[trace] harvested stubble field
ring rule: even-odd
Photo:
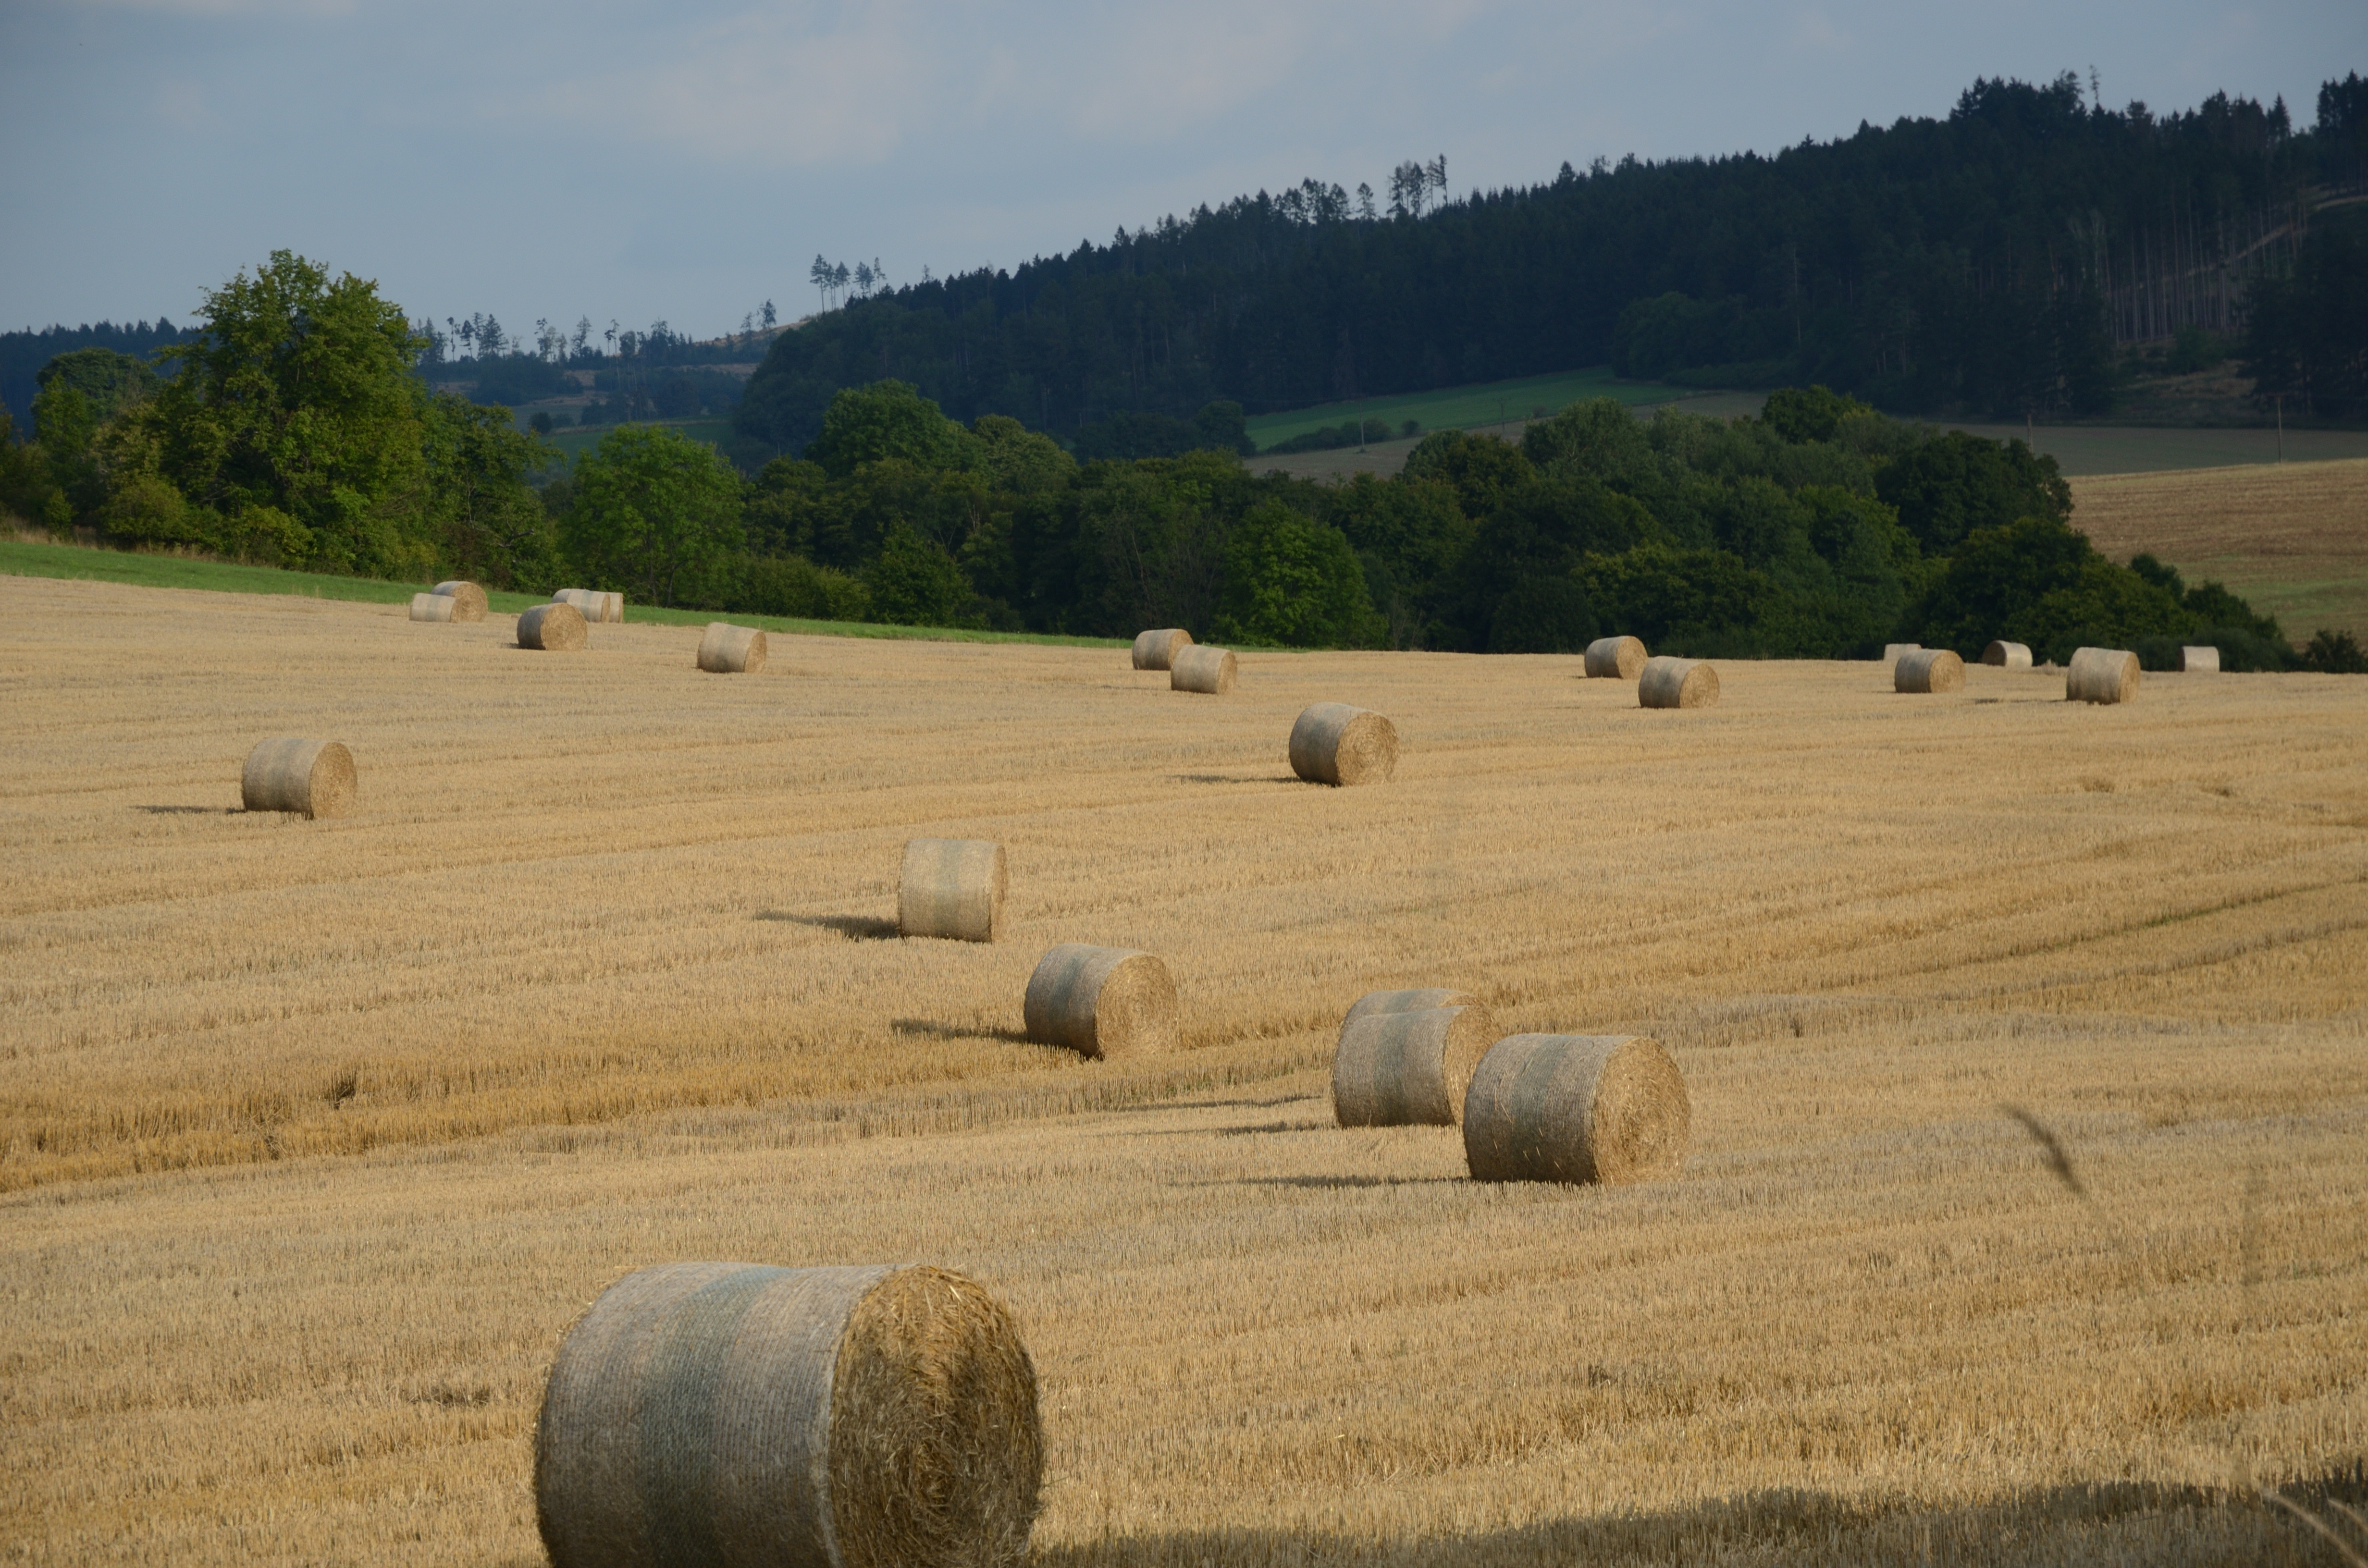
[[[2334,1562],[2251,1485],[2362,1501],[2368,1385],[2368,679],[2153,676],[2129,708],[2066,705],[2060,674],[1971,670],[1962,695],[1896,697],[1881,665],[1725,665],[1719,708],[1653,713],[1571,658],[1246,654],[1235,697],[1185,697],[1117,651],[778,637],[759,676],[697,675],[695,627],[598,627],[581,655],[505,648],[507,625],[414,626],[397,608],[0,578],[0,998],[1,1557],[28,1562],[535,1562],[529,1444],[544,1368],[572,1317],[620,1272],[668,1259],[938,1262],[986,1281],[1014,1306],[1039,1364],[1049,1446],[1042,1563]],[[1364,989],[1425,983],[1476,989],[1508,1029],[1657,1033],[1689,1078],[1695,1153],[1679,1178],[1616,1190],[1471,1185],[1452,1129],[1333,1130],[1322,1069],[1339,1013]],[[1085,1063],[1016,1039],[1028,970],[1069,938],[1162,952],[1183,994],[1186,1050],[1151,1062]],[[995,947],[892,937],[901,846],[910,835],[996,838],[1009,849],[1008,937]],[[233,812],[246,747],[276,733],[342,738],[360,768],[358,814],[313,823]],[[1283,754],[1292,717],[1320,699],[1389,714],[1405,747],[1395,783],[1339,791],[1293,782]]]

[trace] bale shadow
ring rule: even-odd
[[[1273,1108],[1287,1105],[1314,1101],[1323,1097],[1317,1095],[1297,1094],[1269,1099],[1247,1100],[1240,1099],[1179,1101],[1159,1101],[1111,1108],[1113,1114],[1143,1114],[1184,1109],[1222,1108]]]
[[[245,814],[242,808],[197,806],[193,805],[135,805],[131,809],[150,815],[229,815]]]
[[[952,1026],[931,1020],[913,1018],[896,1018],[890,1021],[890,1028],[894,1033],[917,1035],[942,1040],[989,1040],[1016,1044],[1036,1044],[1024,1031],[1007,1028]]]
[[[1287,784],[1298,782],[1294,776],[1285,775],[1247,777],[1212,774],[1178,774],[1169,776],[1170,781],[1208,784]]]
[[[1466,1176],[1439,1176],[1418,1177],[1353,1176],[1253,1176],[1237,1178],[1230,1183],[1207,1185],[1245,1185],[1314,1190],[1373,1188],[1424,1185],[1472,1185]]]
[[[1334,1125],[1329,1122],[1304,1122],[1276,1121],[1271,1123],[1217,1128],[1207,1131],[1221,1136],[1242,1136],[1304,1131],[1329,1131]]]
[[[900,933],[894,920],[850,915],[811,915],[780,911],[758,911],[753,917],[761,921],[790,923],[835,931],[849,940],[882,940],[896,938]]]

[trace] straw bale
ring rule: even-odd
[[[2133,652],[2084,647],[2078,649],[2066,668],[2066,699],[2105,704],[2126,702],[2135,699],[2140,682],[2140,663]]]
[[[552,651],[577,651],[585,647],[587,634],[584,617],[572,606],[557,602],[530,607],[518,617],[517,637],[519,647]]]
[[[1490,1048],[1473,1074],[1463,1109],[1463,1139],[1473,1179],[1628,1183],[1674,1172],[1686,1155],[1690,1133],[1690,1105],[1681,1074],[1656,1040],[1650,1038],[1533,1034],[1508,1036]]]
[[[2032,651],[2027,645],[2000,640],[1990,642],[1981,658],[1985,665],[2010,670],[2030,670],[2033,665]]]
[[[782,1267],[698,1261],[641,1269],[612,1284],[570,1329],[552,1366],[535,1434],[534,1488],[539,1528],[553,1568],[645,1568],[693,1562],[733,1568],[796,1564],[825,1568],[1014,1568],[1025,1562],[1041,1486],[1043,1445],[1033,1366],[1008,1310],[963,1276],[932,1267]]]
[[[1193,641],[1189,631],[1182,629],[1159,629],[1142,631],[1134,641],[1133,648],[1133,667],[1137,670],[1169,671],[1176,655],[1191,645]]]
[[[1669,656],[1656,656],[1645,663],[1639,680],[1639,696],[1641,707],[1663,709],[1690,709],[1714,705],[1719,699],[1719,682],[1714,669],[1709,664]]]
[[[1237,663],[1232,652],[1204,645],[1196,645],[1176,652],[1170,666],[1172,690],[1210,694],[1225,694],[1235,690]]]
[[[980,942],[996,941],[1009,883],[1004,846],[993,841],[922,838],[910,840],[905,848],[898,887],[898,925],[900,935],[909,937],[939,937]]]
[[[2220,653],[2216,646],[2181,646],[2180,669],[2186,673],[2220,673]]]
[[[249,812],[285,812],[315,818],[344,815],[351,809],[358,787],[355,766],[348,747],[338,742],[290,737],[261,741],[252,749],[242,771],[243,808]]]
[[[454,610],[449,619],[454,621],[472,623],[484,621],[487,618],[488,603],[485,590],[475,583],[463,580],[441,582],[432,590],[435,595],[454,599]]]
[[[1632,680],[1638,676],[1647,659],[1646,646],[1636,637],[1622,635],[1599,639],[1588,644],[1584,656],[1584,672],[1588,677]]]
[[[559,590],[553,594],[552,601],[572,605],[589,623],[622,623],[623,597],[620,593],[573,588]]]
[[[1342,1126],[1453,1125],[1462,1118],[1466,1088],[1475,1065],[1501,1033],[1487,1007],[1474,1005],[1373,1014],[1344,1020],[1337,1043],[1331,1075],[1337,1121]]]
[[[1882,660],[1886,663],[1894,663],[1907,654],[1919,651],[1922,645],[1915,643],[1887,643],[1884,648]]]
[[[416,622],[449,623],[458,619],[455,612],[459,606],[455,597],[427,592],[414,594],[410,602],[409,619]]]
[[[1039,1042],[1075,1050],[1088,1057],[1101,1059],[1166,1051],[1177,1044],[1178,1004],[1173,982],[1163,960],[1140,951],[1069,943],[1051,949],[1032,973],[1024,996],[1024,1019],[1027,1037]]]
[[[708,624],[697,652],[697,667],[709,673],[755,673],[762,668],[767,655],[766,634],[760,630],[718,621]]]
[[[1378,991],[1366,994],[1350,1006],[1344,1017],[1344,1025],[1372,1016],[1472,1006],[1479,1001],[1473,993],[1445,987]]]
[[[1327,702],[1311,705],[1297,718],[1289,739],[1289,760],[1295,774],[1303,780],[1338,786],[1388,780],[1393,775],[1399,747],[1393,722],[1382,715],[1344,703]]]
[[[1962,690],[1964,683],[1964,666],[1961,656],[1948,649],[1919,649],[1902,655],[1895,667],[1895,691],[1902,693],[1945,693]]]

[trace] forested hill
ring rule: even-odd
[[[1277,198],[1263,192],[1007,272],[982,271],[862,299],[782,336],[750,384],[738,418],[745,456],[797,451],[814,433],[833,391],[891,377],[912,382],[960,418],[999,413],[1058,433],[1127,410],[1186,416],[1219,397],[1260,411],[1611,363],[1624,373],[1775,385],[1821,381],[1900,412],[2092,413],[2111,403],[2116,343],[2169,336],[2182,324],[2229,332],[2262,279],[2288,279],[2292,390],[2332,401],[2364,394],[2368,340],[2328,359],[2317,311],[2341,313],[2363,208],[2344,199],[2368,193],[2368,84],[2355,74],[2321,90],[2315,125],[2295,127],[2285,107],[2217,96],[2189,113],[2098,108],[2069,74],[2048,85],[1976,81],[1944,119],[1915,119],[1766,154],[1562,169],[1550,183],[1365,217],[1339,187],[1310,180]],[[2339,246],[2335,272],[2311,262],[2323,236]]]
[[[144,321],[119,325],[109,320],[71,328],[57,324],[44,329],[0,333],[0,402],[11,414],[21,435],[26,431],[40,369],[56,356],[79,349],[100,347],[144,359],[154,349],[185,341],[193,335],[161,316],[153,326]]]

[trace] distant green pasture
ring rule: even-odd
[[[1542,408],[1552,413],[1575,401],[1606,396],[1630,405],[1655,403],[1703,395],[1691,390],[1660,384],[1617,381],[1607,365],[1581,370],[1336,403],[1250,417],[1247,422],[1248,433],[1261,449],[1309,431],[1340,426],[1362,415],[1374,422],[1378,437],[1384,426],[1393,437],[1406,419],[1417,420],[1424,429],[1464,428],[1525,421]]]

